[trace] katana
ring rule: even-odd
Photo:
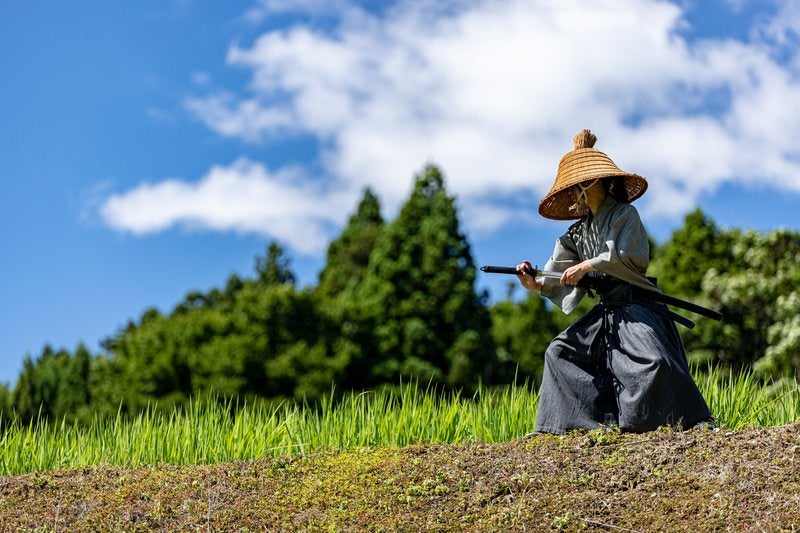
[[[651,290],[635,286],[632,286],[633,295],[638,298],[661,303],[687,310],[715,320],[721,320],[723,316],[719,312],[663,293],[657,290]],[[606,292],[615,285],[626,282],[612,278],[603,278],[587,275],[579,281],[578,286],[586,289],[595,290],[602,294]],[[524,266],[523,268],[527,274],[537,277],[559,279],[563,276],[561,272],[542,270],[535,266],[531,268]],[[514,267],[486,265],[479,268],[482,272],[491,273],[518,275],[519,271]],[[684,318],[682,322],[686,325],[691,322]]]
[[[542,277],[556,279],[560,279],[563,273],[559,272],[542,270],[537,267],[530,268],[525,265],[524,269],[528,274],[537,277]],[[515,267],[495,266],[488,265],[480,267],[480,270],[487,273],[508,274],[517,275],[519,273]]]

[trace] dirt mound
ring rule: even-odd
[[[711,530],[787,530],[800,528],[800,423],[780,427],[740,430],[659,431],[646,434],[622,434],[608,429],[573,433],[562,437],[545,435],[502,444],[430,445],[401,448],[319,453],[300,457],[213,465],[159,466],[132,468],[102,466],[0,478],[0,529],[89,530],[187,530],[206,527],[215,530],[265,529],[286,530],[425,530],[456,531],[539,530],[546,529],[630,531]]]

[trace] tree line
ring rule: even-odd
[[[537,293],[489,304],[487,293],[475,289],[476,268],[466,235],[460,229],[454,198],[447,192],[441,169],[429,164],[415,177],[413,190],[392,222],[382,220],[379,199],[367,188],[340,235],[330,243],[317,285],[298,289],[289,259],[278,242],[272,242],[256,260],[253,277],[230,276],[223,287],[191,292],[168,313],[151,308],[106,339],[97,354],[80,345],[72,352],[46,346],[38,357],[27,356],[14,388],[0,385],[0,406],[7,420],[12,416],[25,422],[42,418],[87,420],[94,414],[135,413],[150,405],[168,408],[182,405],[194,396],[211,394],[253,401],[316,400],[329,393],[396,385],[402,380],[418,379],[432,387],[472,391],[479,383],[490,386],[525,381],[535,385],[541,377],[544,351],[550,339],[576,319],[550,307]],[[797,377],[800,360],[800,233],[780,230],[766,234],[735,229],[723,230],[699,210],[690,213],[666,243],[652,246],[651,270],[665,292],[722,310],[724,321],[698,320],[695,329],[680,328],[692,362],[740,369],[751,366],[763,377]],[[577,314],[596,303],[586,299]]]

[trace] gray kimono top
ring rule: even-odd
[[[636,209],[631,204],[618,202],[608,195],[594,216],[591,214],[575,223],[556,242],[552,256],[543,269],[560,272],[587,259],[599,273],[605,274],[642,288],[659,291],[645,276],[649,261],[649,244],[646,233]],[[586,293],[585,289],[572,286],[561,287],[557,279],[545,278],[541,293],[568,314],[572,312]]]

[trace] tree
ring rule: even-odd
[[[796,329],[798,312],[800,307],[800,233],[781,230],[766,234],[751,231],[737,233],[732,248],[733,261],[723,270],[711,270],[704,279],[703,287],[711,300],[717,302],[723,314],[723,322],[713,324],[713,343],[718,349],[719,359],[736,368],[753,364],[756,371],[763,376],[776,376],[797,375],[800,361],[800,335]]]
[[[168,317],[153,309],[145,312],[139,324],[131,324],[104,345],[112,354],[109,365],[99,367],[112,375],[118,374],[125,408],[133,412],[156,400],[162,408],[183,403],[193,396],[205,396],[212,393],[224,396],[317,399],[330,390],[331,384],[342,376],[349,361],[348,352],[335,350],[336,341],[325,336],[333,330],[326,315],[319,311],[317,300],[310,290],[297,291],[294,284],[295,277],[289,268],[289,260],[277,243],[271,243],[266,258],[256,258],[256,279],[229,278],[224,291],[212,289],[206,293],[192,290]]]
[[[347,225],[338,238],[332,241],[328,248],[325,266],[320,273],[319,280],[316,290],[319,296],[329,298],[335,297],[345,292],[352,293],[362,280],[368,266],[370,255],[374,249],[375,243],[384,225],[380,212],[380,205],[378,199],[370,188],[366,188],[355,212],[350,217]]]
[[[658,278],[659,286],[667,293],[692,299],[703,292],[703,280],[710,269],[725,270],[731,266],[732,257],[732,234],[721,231],[712,220],[703,213],[699,208],[685,216],[683,225],[674,232],[671,237],[663,246],[655,248],[655,254],[648,273]]]
[[[752,365],[763,376],[780,376],[796,373],[800,359],[800,335],[796,334],[800,307],[800,233],[779,230],[766,234],[753,231],[721,230],[698,209],[686,217],[683,227],[674,232],[671,239],[658,249],[652,270],[658,274],[661,287],[667,292],[719,310],[724,314],[721,322],[700,318],[694,329],[681,331],[691,359],[696,362],[707,362],[729,366],[735,371]]]
[[[89,406],[91,402],[90,387],[90,377],[91,355],[85,345],[81,343],[70,358],[59,381],[58,393],[53,410],[57,418],[65,417],[70,420],[88,420]]]
[[[413,191],[401,210],[396,220],[386,226],[377,239],[364,280],[357,292],[366,318],[373,326],[375,345],[372,349],[369,380],[375,382],[393,382],[401,375],[412,376],[453,386],[473,386],[480,378],[488,382],[494,378],[496,363],[489,330],[490,319],[484,303],[486,295],[478,296],[474,289],[476,270],[466,238],[460,230],[453,198],[447,195],[442,174],[436,166],[429,165],[416,177]]]
[[[12,402],[15,410],[20,419],[24,422],[34,421],[38,419],[50,419],[56,414],[55,409],[58,399],[61,378],[70,361],[69,353],[64,350],[55,351],[51,346],[46,345],[39,357],[34,360],[29,356],[24,357],[22,371],[12,394]]]
[[[188,357],[196,348],[197,336],[210,333],[197,318],[206,314],[208,310],[202,307],[188,308],[179,306],[169,318],[152,308],[144,312],[139,324],[130,324],[114,337],[106,340],[103,345],[110,351],[114,374],[119,376],[118,386],[124,409],[135,412],[157,401],[161,407],[168,408],[187,400],[192,391],[191,374]]]
[[[0,386],[0,431],[4,431],[14,420],[16,416],[13,406],[11,394],[11,391],[6,383],[2,383]]]
[[[287,284],[294,285],[296,281],[295,276],[290,267],[290,259],[286,256],[283,247],[276,241],[271,241],[267,248],[267,252],[266,257],[257,257],[255,269],[257,275],[257,279],[261,284],[269,286]]]
[[[507,300],[495,303],[490,309],[491,317],[491,334],[496,347],[498,360],[502,365],[502,382],[511,382],[515,379],[520,380],[528,380],[532,383],[540,383],[544,366],[544,354],[550,342],[561,330],[554,319],[554,313],[548,309],[544,299],[537,293],[529,292],[527,298],[519,302]]]
[[[12,392],[11,403],[15,411],[21,420],[28,421],[35,419],[40,403],[39,395],[35,383],[35,369],[33,361],[29,353],[23,359],[22,369]]]
[[[711,308],[719,308],[719,302],[711,300],[703,282],[711,272],[720,272],[735,267],[731,251],[732,247],[733,234],[721,231],[712,220],[698,209],[686,215],[683,225],[675,231],[667,242],[656,248],[648,274],[658,278],[658,285],[665,293],[704,305]],[[696,321],[696,327],[690,330],[681,328],[681,333],[690,361],[696,364],[707,363],[730,363],[730,358],[718,341],[720,334],[720,324],[709,319],[701,318]]]
[[[321,333],[328,351],[328,357],[337,361],[338,386],[340,390],[363,388],[370,380],[370,360],[367,355],[372,352],[374,344],[372,324],[365,319],[359,295],[360,287],[364,279],[375,244],[385,225],[381,215],[379,201],[371,189],[366,188],[355,210],[339,237],[332,241],[328,248],[325,266],[320,273],[319,282],[314,291],[316,308],[326,329]]]

